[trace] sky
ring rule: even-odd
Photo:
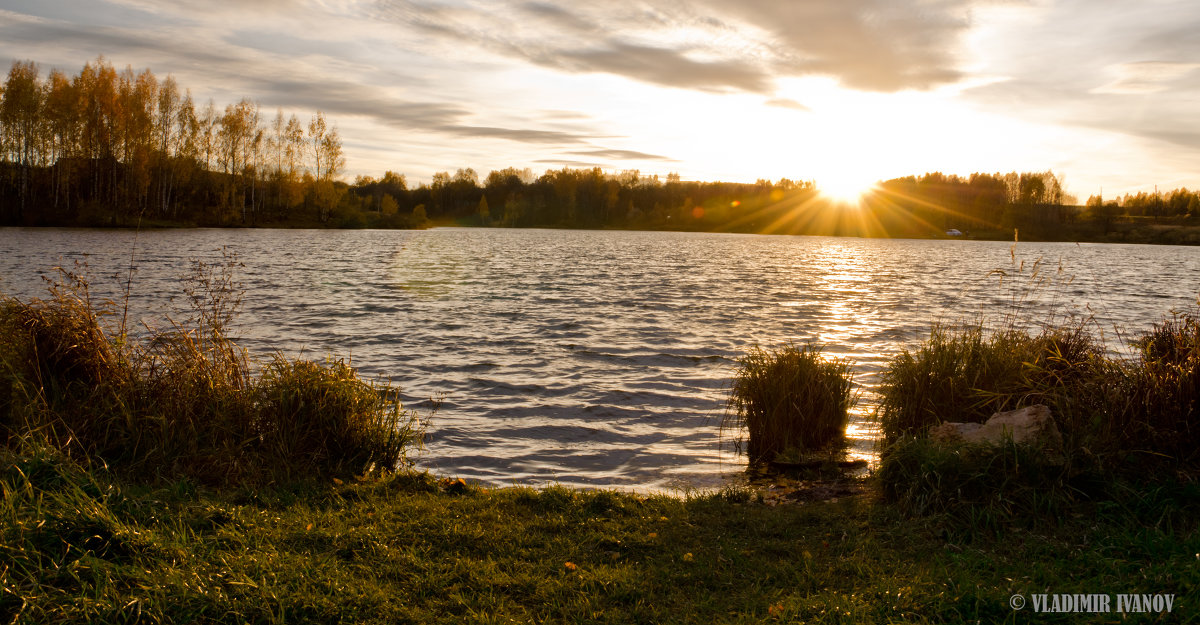
[[[1193,0],[616,0],[597,2],[554,0],[215,0],[187,3],[152,0],[0,0],[0,60],[29,60],[73,75],[100,54],[114,65],[172,76],[202,104],[212,99],[219,108],[248,96],[269,118],[278,108],[306,119],[319,109],[339,127],[347,160],[346,179],[396,170],[414,184],[468,166],[483,175],[500,168],[600,167],[609,172],[678,173],[684,180],[813,180],[821,187],[846,194],[879,180],[937,170],[949,174],[1054,170],[1078,198],[1200,185],[1200,2]]]

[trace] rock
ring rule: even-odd
[[[1015,410],[993,414],[985,424],[945,422],[930,429],[929,434],[931,440],[944,443],[968,443],[998,445],[1010,438],[1014,443],[1028,445],[1043,449],[1049,452],[1060,452],[1062,448],[1062,437],[1051,415],[1050,409],[1046,405],[1038,404]]]
[[[960,443],[965,442],[967,436],[973,436],[975,432],[983,427],[983,424],[975,423],[943,422],[941,424],[931,427],[929,431],[929,438],[935,442],[944,443]]]

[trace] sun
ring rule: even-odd
[[[816,186],[820,194],[836,203],[854,206],[859,205],[864,195],[870,192],[875,185],[875,181],[860,176],[848,175],[829,175],[816,180]]]

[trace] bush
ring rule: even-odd
[[[1180,476],[1194,480],[1200,455],[1200,426],[1195,415],[1200,392],[1200,322],[1191,314],[1180,314],[1158,324],[1135,343],[1138,350],[1134,358],[1108,358],[1084,325],[1048,328],[1035,335],[1011,329],[986,334],[980,327],[935,328],[927,342],[894,358],[883,375],[879,416],[884,434],[879,475],[886,496],[912,513],[943,512],[963,506],[994,519],[1017,512],[1050,512],[1059,503],[1081,495],[1100,495],[1103,488],[1079,486],[1084,483],[1173,481]],[[929,426],[945,421],[982,422],[995,412],[1037,403],[1048,404],[1063,435],[1065,463],[1049,463],[1034,450],[1010,446],[999,448],[935,445],[924,438]]]
[[[737,448],[741,452],[743,431],[749,436],[745,450],[751,464],[768,462],[785,452],[811,452],[837,449],[843,445],[849,410],[854,402],[849,361],[843,360],[824,360],[819,347],[811,345],[799,346],[789,344],[770,352],[755,346],[739,363],[722,429],[738,431]]]

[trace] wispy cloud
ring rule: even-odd
[[[803,104],[792,99],[786,98],[771,98],[763,102],[767,105],[781,108],[785,108],[802,111],[810,111],[811,109]]]
[[[591,156],[619,160],[649,160],[672,161],[676,160],[669,157],[637,151],[632,150],[612,149],[599,149],[576,152],[572,153],[581,156]]]
[[[1186,63],[1151,61],[1124,63],[1116,65],[1111,68],[1116,77],[1113,81],[1089,91],[1098,94],[1117,94],[1140,95],[1169,91],[1174,83],[1200,67],[1200,63]]]
[[[1020,54],[1005,56],[993,70],[1011,79],[970,90],[966,96],[979,107],[1048,124],[1079,127],[1128,136],[1200,152],[1200,135],[1186,130],[1200,125],[1200,113],[1193,104],[1200,94],[1200,12],[1190,0],[1157,0],[1153,2],[1125,2],[1118,0],[1062,0],[1039,8],[1020,28],[1011,44]],[[1077,38],[1063,37],[1063,23],[1070,23],[1081,32],[1104,33],[1083,46]]]

